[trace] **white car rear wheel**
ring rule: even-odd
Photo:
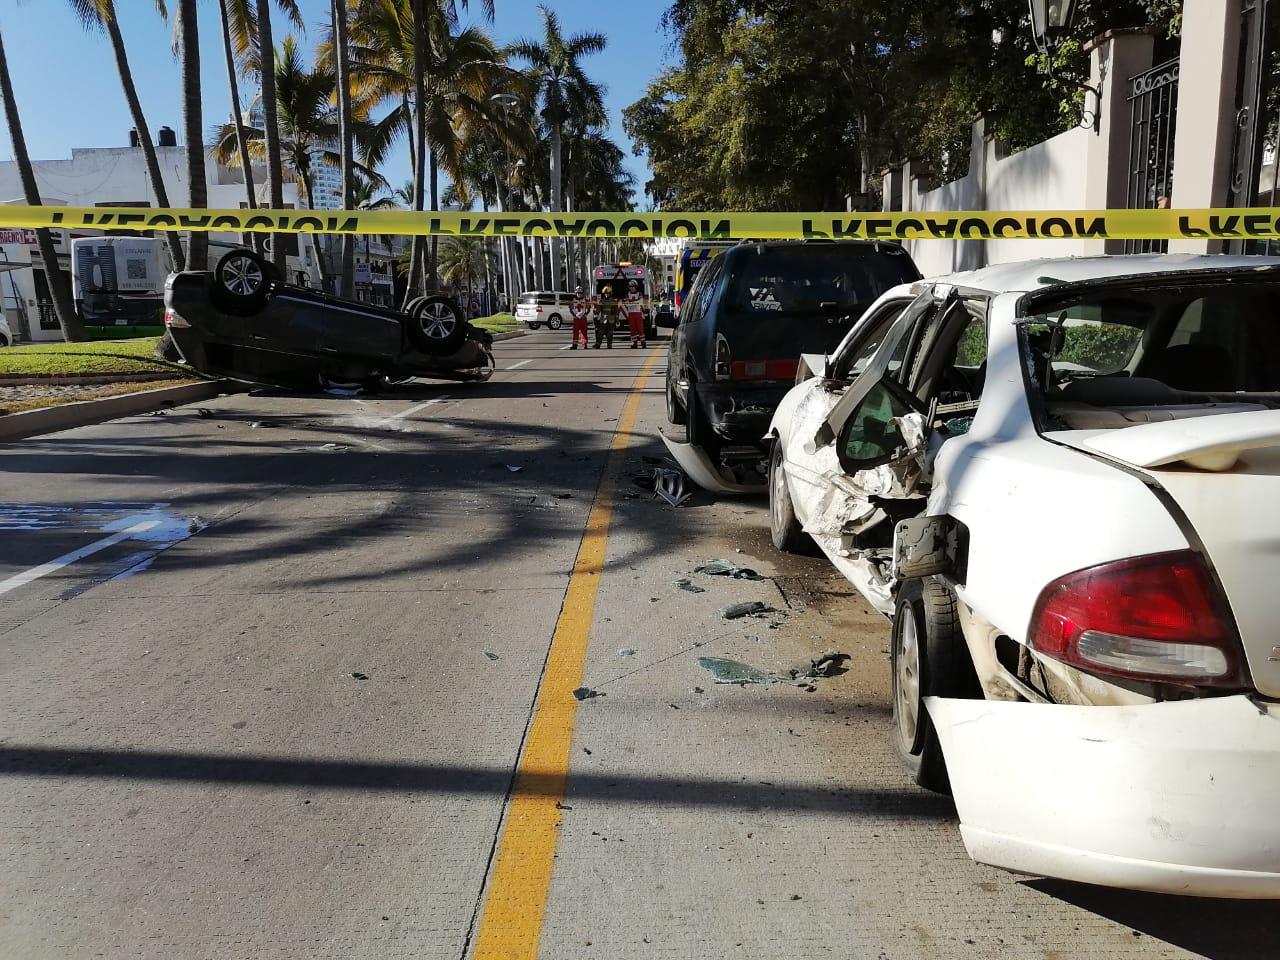
[[[899,590],[893,623],[891,651],[892,689],[892,743],[915,783],[938,793],[950,793],[949,781],[940,743],[924,704],[924,697],[980,698],[982,694],[960,626],[956,597],[948,585],[934,577],[904,582]]]

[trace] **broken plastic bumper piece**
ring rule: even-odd
[[[942,745],[967,851],[977,861],[1017,872],[1116,887],[1198,896],[1280,899],[1280,705],[1240,695],[1135,706],[1083,706],[927,698],[927,706]]]

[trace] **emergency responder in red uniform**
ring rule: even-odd
[[[606,284],[601,289],[599,298],[594,302],[595,316],[595,337],[594,348],[599,349],[603,342],[607,340],[607,348],[612,350],[615,324],[618,311],[618,304],[613,295],[611,286]]]
[[[570,349],[577,350],[580,337],[583,350],[588,348],[588,323],[592,310],[592,303],[584,295],[581,286],[575,288],[573,301],[570,306],[570,311],[572,319],[572,341]]]
[[[648,347],[645,337],[643,302],[636,280],[629,281],[627,296],[622,302],[622,308],[626,317],[631,343],[631,349]]]

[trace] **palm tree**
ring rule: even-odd
[[[183,99],[183,121],[186,144],[189,207],[197,209],[207,207],[207,186],[204,149],[197,8],[197,0],[178,0],[178,27]],[[186,262],[187,269],[202,270],[207,269],[208,251],[208,234],[202,231],[192,230],[189,235]]]
[[[407,134],[414,179],[410,210],[425,210],[428,181],[437,179],[427,171],[451,170],[457,153],[452,147],[459,138],[453,124],[465,100],[480,113],[479,90],[484,72],[501,69],[500,57],[485,34],[473,28],[454,35],[459,9],[469,8],[468,0],[363,0],[351,25],[353,96],[369,105],[391,103],[392,109],[380,125],[383,145],[376,158],[402,134]],[[407,299],[419,288],[427,286],[423,237],[412,238]],[[493,18],[493,0],[479,0],[484,16]],[[438,186],[433,191],[432,210],[438,206]]]
[[[461,286],[466,286],[466,304],[473,299],[476,280],[486,274],[492,258],[492,244],[487,238],[453,236],[445,238],[440,251],[440,273],[456,290]]]
[[[556,14],[544,5],[539,7],[543,18],[544,34],[541,42],[528,39],[517,41],[510,49],[511,54],[529,64],[531,79],[536,83],[543,122],[550,138],[550,209],[554,212],[562,211],[562,178],[561,169],[563,126],[572,115],[586,115],[603,109],[601,88],[586,76],[579,61],[588,54],[603,51],[607,41],[602,33],[582,33],[566,39]],[[554,237],[551,244],[552,282],[557,288],[560,283],[560,240]]]
[[[314,163],[318,157],[320,162],[338,164],[339,154],[324,148],[339,138],[339,123],[332,101],[335,95],[335,79],[332,71],[319,64],[309,70],[304,64],[297,38],[290,33],[273,55],[274,73],[272,86],[276,92],[277,145],[281,153],[282,165],[292,171],[305,207],[314,209]],[[216,133],[215,156],[219,161],[233,168],[242,163],[238,150],[238,136],[233,124],[223,124]],[[269,149],[268,131],[262,127],[245,127],[243,133],[251,159],[262,159]],[[353,119],[353,135],[366,154],[376,129],[362,117]],[[363,177],[381,186],[386,182],[366,163],[352,162]]]
[[[48,229],[42,228],[36,230],[39,253],[56,315],[65,341],[82,341],[88,338],[75,310],[69,290],[58,267],[57,255]],[[0,34],[0,96],[3,100],[5,116],[11,139],[16,164],[21,178],[26,205],[39,206],[41,202],[22,127],[3,44],[3,38]]]
[[[340,176],[343,208],[350,209],[354,199],[353,134],[348,27],[349,0],[332,0],[331,9],[333,44],[335,49],[338,115],[340,131]],[[354,237],[344,234],[341,238],[341,264],[338,291],[341,296],[351,297],[354,293]]]
[[[270,15],[270,0],[256,0],[258,69],[261,80],[261,100],[264,120],[263,125],[265,135],[269,202],[272,209],[281,209],[283,205],[283,175],[280,138],[277,114],[277,92],[275,88],[276,69],[274,59],[274,45]],[[285,271],[285,249],[282,243],[272,242],[272,262],[282,276]]]
[[[229,89],[232,105],[232,119],[236,129],[241,168],[244,178],[247,206],[252,209],[257,207],[257,192],[248,150],[238,77],[243,69],[247,73],[255,72],[260,63],[257,47],[258,18],[256,0],[218,0]],[[295,0],[277,0],[277,6],[296,27],[304,29],[302,17]],[[254,243],[260,247],[261,234],[254,234]]]
[[[138,137],[151,183],[155,193],[157,205],[162,208],[171,206],[148,125],[138,97],[116,13],[114,0],[71,0],[72,8],[87,29],[105,30],[110,40],[123,90]],[[185,258],[178,233],[168,230],[164,235],[175,270],[182,271],[185,267]],[[158,12],[162,18],[167,18],[167,9],[164,0],[154,0]]]

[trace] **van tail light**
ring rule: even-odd
[[[731,379],[736,381],[767,380],[794,380],[798,369],[798,360],[760,360],[758,361],[737,361],[731,363]]]
[[[190,327],[190,323],[178,315],[171,307],[166,307],[164,314],[164,323],[166,327],[183,329]]]
[[[716,337],[715,357],[714,366],[715,378],[718,382],[731,379],[733,363],[731,351],[727,340],[723,334],[718,333]]]
[[[1043,590],[1034,609],[1028,643],[1033,650],[1087,672],[1155,682],[1174,682],[1200,686],[1241,688],[1249,685],[1242,647],[1229,612],[1202,558],[1193,551],[1183,550],[1133,558],[1080,570],[1056,580]]]
[[[683,299],[683,295],[679,290],[675,294],[674,302],[676,307],[678,308],[681,306]]]

